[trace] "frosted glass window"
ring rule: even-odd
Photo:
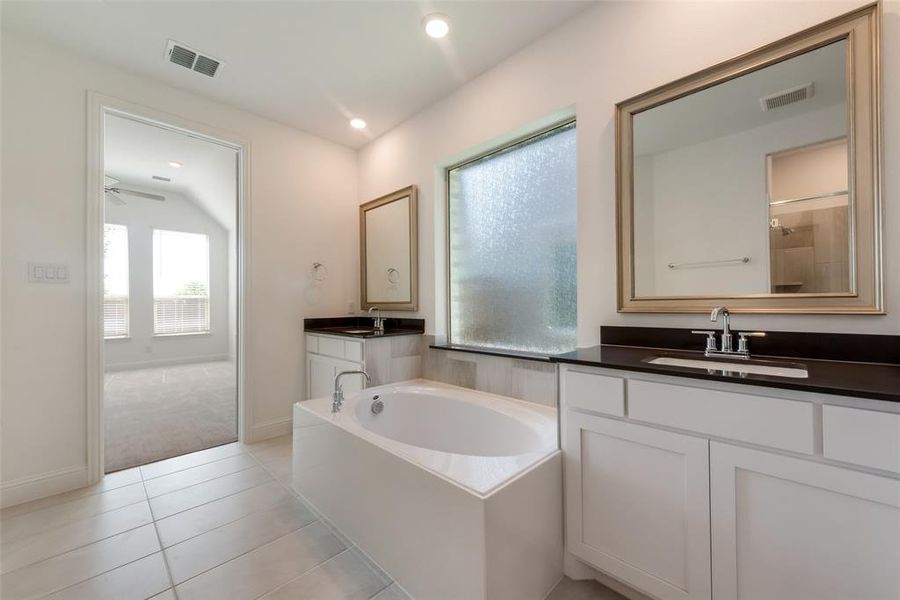
[[[576,230],[577,197],[576,130],[573,122],[553,129],[484,157],[449,170],[449,286],[450,342],[455,344],[539,353],[557,353],[574,349],[576,342]]]

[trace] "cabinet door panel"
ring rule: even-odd
[[[710,577],[708,451],[708,440],[568,411],[566,415],[567,546],[573,554],[626,583],[664,600],[710,599]]]
[[[788,599],[793,600],[895,600],[900,596],[900,481],[776,454],[712,442],[710,452],[711,470],[713,589],[716,600]]]
[[[333,381],[335,372],[333,359],[323,356],[308,353],[307,358],[308,399],[330,396],[333,390]]]

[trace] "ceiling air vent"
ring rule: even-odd
[[[812,98],[815,92],[813,83],[809,83],[804,85],[793,87],[764,97],[759,100],[763,111],[769,111]]]
[[[166,49],[165,59],[170,62],[192,70],[198,73],[211,77],[215,77],[223,63],[219,60],[202,54],[198,51],[176,41],[169,40]]]

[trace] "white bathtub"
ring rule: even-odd
[[[294,486],[312,505],[388,572],[417,600],[542,600],[562,575],[562,539],[561,458],[558,448],[556,409],[429,381],[421,380],[367,389],[347,397],[340,413],[332,414],[330,397],[296,403],[294,410]],[[379,415],[370,410],[376,396],[384,405]]]

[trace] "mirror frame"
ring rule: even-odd
[[[362,204],[359,208],[360,228],[360,305],[362,310],[367,310],[373,306],[383,310],[406,311],[418,311],[418,228],[417,205],[417,190],[415,184]],[[410,302],[370,302],[367,297],[366,223],[366,212],[407,197],[409,198],[409,232],[410,238],[409,250],[410,262],[409,266],[410,278]]]
[[[874,3],[742,55],[616,104],[616,160],[618,299],[618,312],[665,313],[691,313],[708,312],[717,305],[726,304],[732,312],[757,313],[857,314],[883,314],[881,170],[880,8]],[[843,39],[847,39],[848,132],[851,203],[851,260],[854,264],[849,293],[758,294],[706,296],[655,296],[639,297],[635,295],[633,209],[633,118],[636,114]]]

